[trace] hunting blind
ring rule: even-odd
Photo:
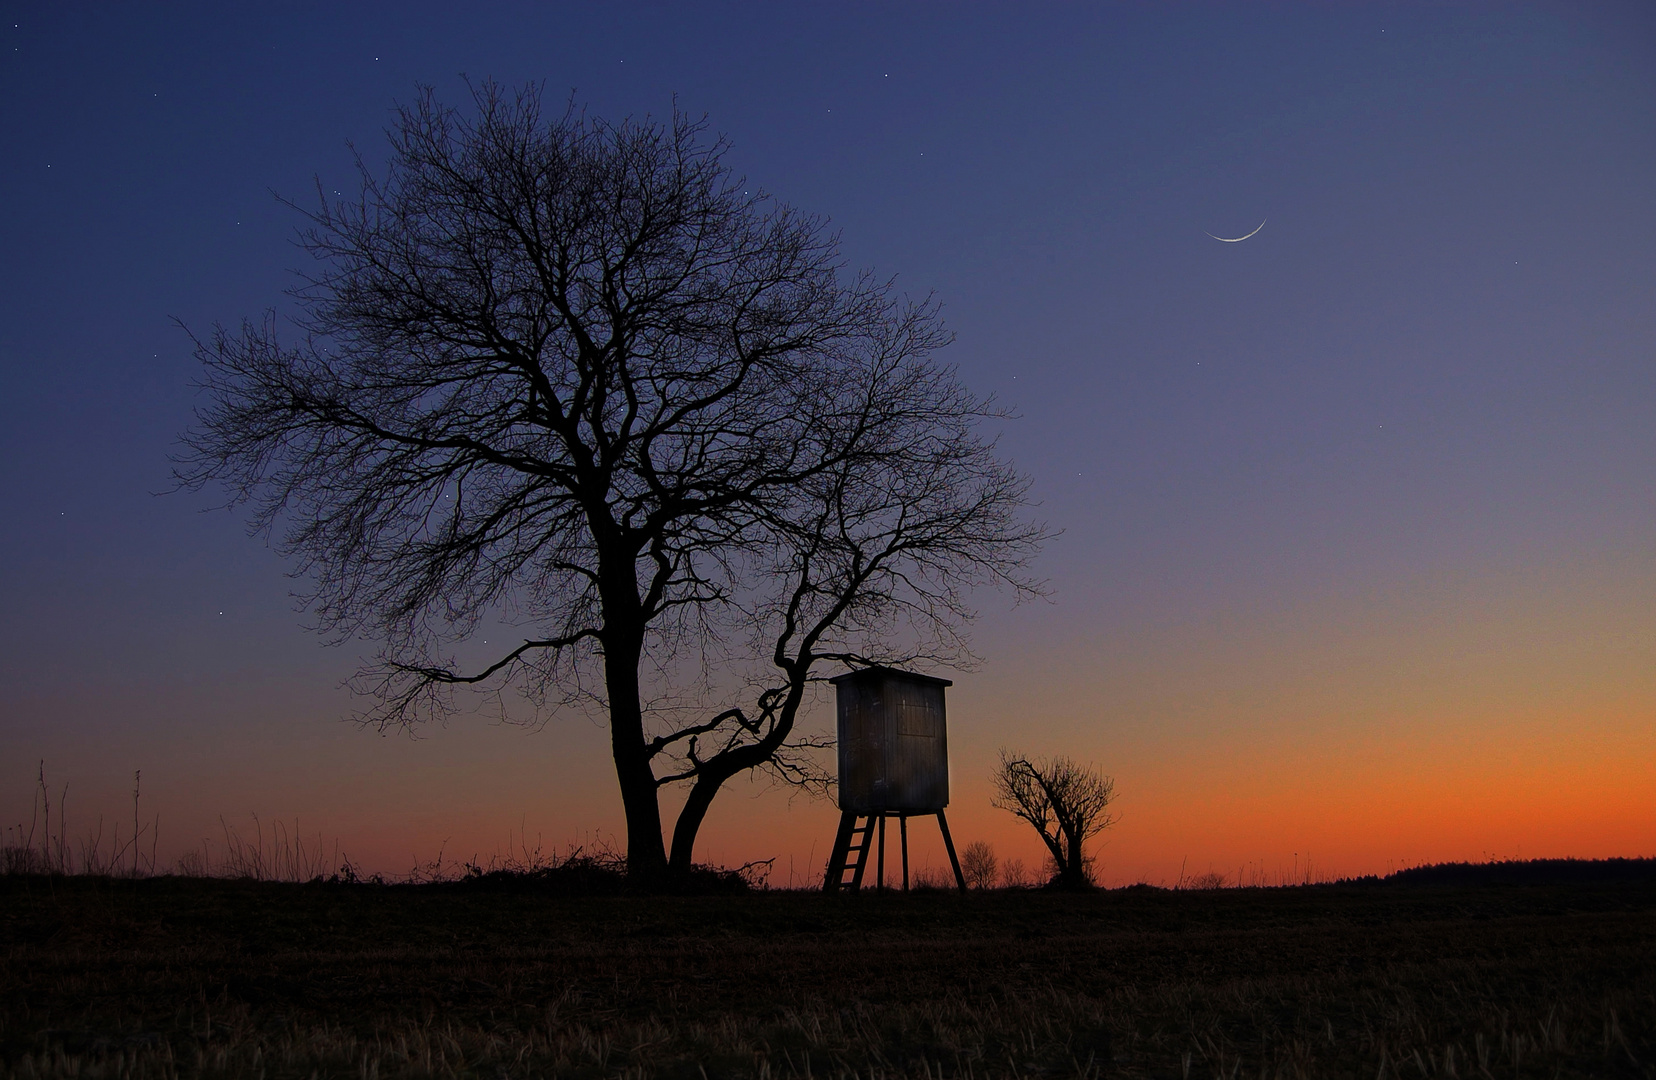
[[[882,667],[869,667],[828,680],[836,687],[840,824],[823,885],[826,892],[860,890],[869,849],[877,831],[876,885],[883,888],[886,818],[897,817],[901,835],[903,888],[908,889],[907,818],[936,815],[958,886],[966,889],[944,812],[950,798],[944,689],[953,684],[948,680]]]

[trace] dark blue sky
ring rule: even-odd
[[[1616,605],[1647,594],[1656,558],[1656,10],[1647,4],[910,5],[415,5],[304,8],[6,6],[0,61],[0,476],[0,576],[9,608],[0,635],[0,797],[20,799],[40,757],[97,792],[134,767],[168,776],[180,817],[299,807],[377,836],[396,832],[341,793],[381,749],[335,723],[355,650],[324,651],[301,627],[276,558],[200,496],[168,495],[168,455],[195,402],[186,325],[197,332],[284,304],[296,217],[271,192],[302,200],[353,184],[348,141],[376,160],[390,108],[423,82],[462,100],[462,76],[536,82],[600,115],[705,113],[751,181],[842,229],[847,257],[939,297],[958,339],[946,357],[1021,413],[1004,438],[1061,536],[1045,558],[1054,604],[1008,613],[990,599],[977,640],[991,664],[967,684],[991,729],[1020,701],[1019,739],[1175,774],[1190,742],[1246,743],[1250,710],[1349,734],[1401,710],[1390,687],[1434,685],[1419,652],[1471,657],[1408,714],[1456,716],[1454,701],[1557,700],[1564,713],[1612,682],[1632,713],[1656,718],[1644,670],[1656,619]],[[1610,672],[1520,692],[1512,678],[1586,641],[1609,642]],[[586,821],[544,806],[529,774],[501,803],[510,816],[543,808],[549,832],[595,827],[614,817],[607,802]],[[1340,690],[1303,707],[1332,640],[1365,657]],[[472,749],[475,776],[396,758],[466,800],[496,759]],[[552,731],[498,754],[580,755]],[[1605,750],[1646,755],[1650,740]]]

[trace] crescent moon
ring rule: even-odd
[[[1221,242],[1232,243],[1240,242],[1249,238],[1258,233],[1264,226],[1266,220],[1262,220],[1261,224],[1249,233],[1243,236],[1235,238],[1226,238],[1218,237],[1210,233],[1205,233],[1212,238]]]

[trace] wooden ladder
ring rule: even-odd
[[[859,891],[863,877],[878,815],[862,816],[853,811],[843,811],[840,823],[825,876],[824,892],[833,893],[842,889],[853,892]]]

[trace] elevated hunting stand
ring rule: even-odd
[[[860,890],[871,846],[876,846],[876,887],[884,888],[886,819],[894,817],[899,821],[903,890],[909,889],[907,820],[912,816],[936,816],[959,890],[966,888],[944,812],[950,794],[943,690],[951,681],[883,667],[860,669],[830,680],[837,692],[840,823],[825,875],[824,892]]]

